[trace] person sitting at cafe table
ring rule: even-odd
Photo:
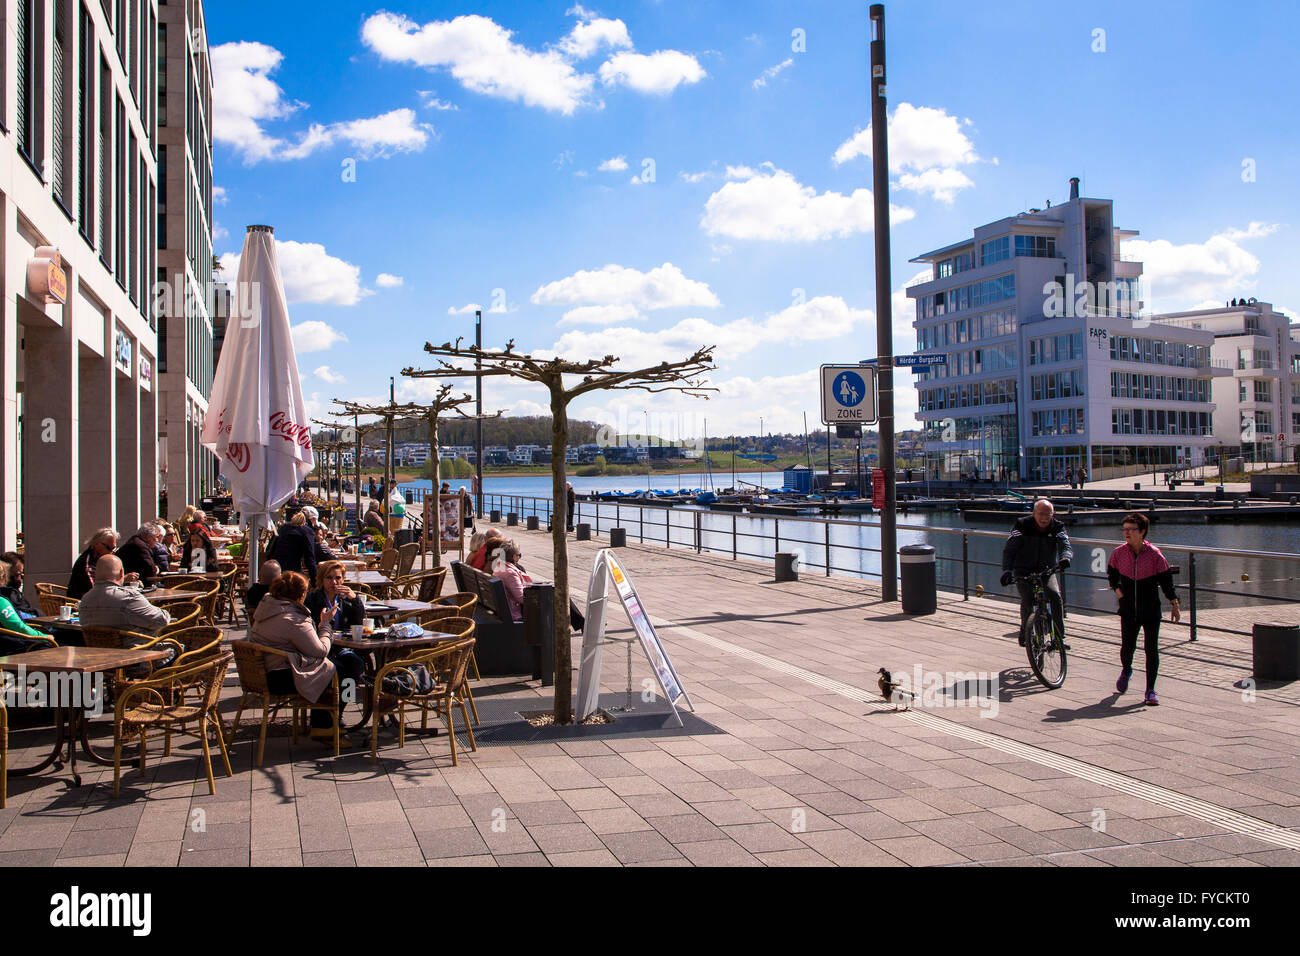
[[[217,552],[204,525],[193,523],[180,557],[180,567],[189,568],[193,566],[194,554],[201,551],[204,555],[206,571],[217,571],[218,561]]]
[[[483,534],[481,543],[478,548],[472,551],[468,559],[470,566],[478,570],[487,572],[492,559],[492,554],[505,540],[501,530],[495,527],[489,527]]]
[[[247,616],[251,619],[259,602],[268,593],[270,585],[281,575],[282,569],[278,562],[270,559],[261,564],[258,582],[248,588],[245,598],[245,608]]]
[[[32,617],[40,616],[40,612],[27,601],[23,592],[24,585],[25,563],[23,555],[10,551],[0,555],[0,562],[6,563],[10,566],[8,582],[0,585],[0,596],[7,600],[21,616]]]
[[[165,609],[152,605],[140,591],[124,582],[124,565],[116,555],[106,554],[97,561],[95,569],[96,584],[82,599],[77,609],[80,623],[84,626],[118,628],[155,636],[172,619]]]
[[[322,610],[329,611],[325,617],[334,631],[345,631],[352,626],[362,624],[365,616],[365,600],[344,582],[345,572],[341,561],[327,560],[318,567],[317,587],[307,594],[304,603],[311,615],[313,622],[322,620]]]
[[[318,579],[319,577],[319,568],[322,563],[335,560],[336,556],[327,545],[327,533],[325,527],[320,524],[316,524],[314,531],[314,535],[315,541],[314,552],[318,567]]]
[[[0,596],[0,628],[12,633],[0,633],[0,656],[21,653],[44,646],[48,646],[48,642],[28,641],[18,635],[29,637],[39,637],[44,636],[43,632],[33,628],[25,623],[7,598]],[[13,565],[6,561],[0,559],[0,594],[6,593],[10,582]],[[5,554],[6,559],[11,555]]]
[[[367,511],[364,517],[363,527],[368,529],[372,528],[384,532],[385,528],[384,520],[380,512],[379,506],[377,501],[372,500],[369,504]]]
[[[143,525],[123,544],[117,549],[116,554],[121,560],[125,573],[136,574],[145,584],[149,584],[158,575],[159,570],[153,558],[153,546],[161,540],[161,530],[152,521]]]
[[[364,664],[358,656],[349,652],[340,653],[335,661],[330,656],[334,632],[325,609],[315,621],[304,604],[308,583],[304,576],[295,572],[285,572],[271,584],[269,592],[258,604],[248,638],[252,642],[285,652],[289,657],[271,656],[267,658],[267,688],[273,694],[297,693],[312,703],[320,702],[330,690],[332,679],[337,672],[341,687],[344,680],[359,681],[364,673]],[[332,736],[332,721],[328,711],[312,710],[312,737]],[[347,698],[340,701],[340,717]]]
[[[170,571],[172,558],[168,543],[169,539],[174,541],[174,534],[164,519],[156,519],[153,523],[159,528],[159,538],[152,547],[152,553],[155,565],[160,573]]]
[[[285,573],[292,572],[305,573],[310,580],[315,578],[318,566],[315,556],[315,539],[307,525],[307,517],[299,511],[290,521],[286,522],[280,527],[271,557],[279,562]]]
[[[80,600],[95,584],[95,564],[102,556],[113,553],[117,549],[118,532],[109,526],[93,532],[83,551],[74,564],[66,591],[66,597]],[[139,579],[137,575],[129,581]]]

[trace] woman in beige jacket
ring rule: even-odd
[[[276,657],[268,658],[267,688],[272,693],[297,693],[313,703],[325,698],[328,703],[335,701],[331,683],[337,672],[341,680],[359,680],[361,660],[350,652],[343,652],[348,659],[338,661],[343,667],[336,667],[335,661],[330,659],[333,632],[324,614],[317,631],[303,602],[308,586],[307,578],[297,572],[285,572],[272,583],[266,596],[258,603],[248,640],[287,653],[287,659]],[[313,730],[333,727],[329,711],[312,710]]]

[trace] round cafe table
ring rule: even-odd
[[[374,707],[376,695],[373,688],[374,678],[385,665],[404,652],[458,639],[461,635],[425,629],[421,635],[414,637],[389,637],[384,630],[377,631],[372,636],[359,639],[337,632],[331,638],[332,645],[356,651],[366,664],[366,676],[373,689],[364,695],[362,718],[355,724],[343,727],[344,732],[353,733],[366,727],[372,718],[379,719]]]

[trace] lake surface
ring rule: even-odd
[[[627,529],[629,539],[726,554],[770,559],[778,550],[798,553],[803,574],[825,573],[829,541],[830,567],[835,573],[879,579],[881,565],[879,520],[877,516],[832,521],[714,512],[692,506],[662,509],[579,501],[578,517],[603,534],[616,525]],[[1174,581],[1184,595],[1190,572],[1189,553],[1196,551],[1197,606],[1201,608],[1231,607],[1260,602],[1259,595],[1295,596],[1300,593],[1300,562],[1257,557],[1217,556],[1203,553],[1208,548],[1300,555],[1300,525],[1269,522],[1232,524],[1160,524],[1152,528],[1152,540],[1180,570]],[[956,511],[915,511],[899,518],[897,545],[928,544],[935,546],[940,587],[961,589],[964,573],[972,593],[978,584],[991,594],[1015,594],[999,584],[1002,546],[1018,514],[1008,513],[1005,527],[987,523],[967,524]],[[1066,581],[1068,602],[1097,610],[1113,610],[1114,600],[1104,577],[1110,551],[1122,543],[1118,528],[1080,526],[1072,535],[1075,557]],[[513,478],[486,478],[485,493],[549,499],[552,485],[548,475]],[[646,476],[571,478],[576,492],[645,490]],[[650,476],[652,488],[668,489],[707,487],[707,475]],[[775,488],[783,486],[782,472],[737,472],[738,481]],[[520,501],[510,503],[521,515],[546,514],[545,503]],[[727,487],[733,482],[729,472],[714,474],[713,488]],[[1249,596],[1214,594],[1206,588],[1245,592]],[[469,480],[452,480],[451,486],[469,488]],[[409,484],[428,489],[429,480]]]

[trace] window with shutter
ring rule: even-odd
[[[32,42],[34,30],[33,17],[33,0],[17,0],[17,82],[16,139],[20,151],[30,160],[32,156],[33,57]]]

